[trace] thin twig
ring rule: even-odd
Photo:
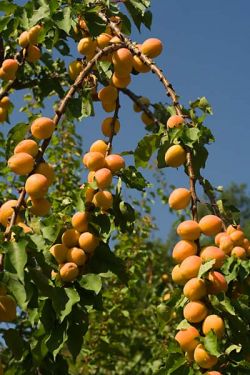
[[[110,126],[111,128],[111,133],[109,138],[108,145],[106,152],[106,156],[110,154],[112,150],[112,144],[115,133],[115,124],[118,119],[118,115],[120,106],[119,95],[119,89],[118,91],[118,96],[116,100],[116,105],[115,109]]]

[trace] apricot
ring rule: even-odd
[[[5,60],[4,60],[1,67],[6,74],[14,75],[15,76],[18,69],[18,63],[16,59],[7,59]]]
[[[30,139],[27,139],[22,141],[17,144],[14,150],[14,154],[21,153],[26,153],[34,157],[37,155],[38,151],[38,145],[35,141]]]
[[[212,355],[207,352],[202,344],[200,344],[195,348],[194,355],[194,359],[197,364],[202,368],[209,369],[216,365],[217,361],[218,363],[218,359],[217,357]]]
[[[49,185],[48,179],[43,175],[36,173],[28,177],[25,184],[25,189],[26,191],[31,197],[33,199],[43,198],[46,193],[47,193]]]
[[[193,278],[188,281],[187,282],[184,287],[183,292],[185,296],[186,297],[191,301],[195,301],[200,299],[206,296],[207,294],[206,285],[204,280],[202,279],[197,278]]]
[[[97,42],[90,37],[84,37],[79,41],[78,46],[77,48],[79,53],[83,55],[92,55],[95,51],[97,44]]]
[[[16,303],[14,299],[9,295],[4,295],[0,296],[0,321],[3,322],[11,322],[15,320],[16,318]]]
[[[119,132],[120,128],[120,123],[118,119],[115,119],[114,125],[112,126],[113,121],[112,117],[107,117],[109,118],[104,119],[102,123],[102,131],[104,135],[104,136],[109,137],[114,133],[115,135]]]
[[[116,102],[102,102],[102,108],[103,108],[105,112],[109,113],[114,111],[116,107]]]
[[[90,148],[90,152],[96,152],[94,151],[101,152],[105,157],[107,150],[108,146],[107,143],[102,140],[98,140],[96,141],[92,144]]]
[[[80,235],[79,242],[80,248],[84,250],[87,253],[93,253],[96,248],[99,244],[100,241],[99,240],[96,236],[89,232],[85,232]]]
[[[116,88],[110,85],[107,86],[102,88],[98,93],[98,97],[100,101],[105,102],[112,103],[116,101],[118,96],[118,92]]]
[[[231,252],[231,256],[233,256],[240,259],[245,259],[246,257],[246,251],[243,247],[237,246],[233,248]]]
[[[228,288],[228,286],[227,282],[225,278],[220,272],[216,271],[210,271],[208,275],[208,282],[207,289],[209,294],[216,294],[224,292],[226,292]]]
[[[148,116],[146,112],[142,112],[141,117],[142,122],[147,126],[148,126],[152,125],[154,121],[153,120],[150,116]]]
[[[38,43],[38,39],[42,28],[42,26],[38,25],[36,25],[32,27],[31,28],[28,32],[28,39],[30,44],[36,44]]]
[[[32,233],[33,231],[29,226],[22,222],[20,222],[16,224],[18,227],[22,228],[22,229],[24,233]]]
[[[79,274],[79,270],[76,264],[72,262],[67,262],[61,267],[59,272],[60,274],[61,279],[66,282],[71,282],[75,280]]]
[[[83,68],[81,61],[75,60],[70,63],[68,69],[69,75],[71,79],[72,80],[76,80],[76,79],[81,72]]]
[[[198,323],[204,320],[208,313],[208,310],[205,304],[201,301],[191,301],[184,307],[183,312],[184,317],[188,322],[193,323]]]
[[[247,251],[250,245],[250,241],[246,238],[245,237],[242,244],[242,248],[243,246],[246,251]]]
[[[126,48],[120,48],[119,50],[115,51],[112,55],[112,61],[114,65],[115,72],[119,75],[119,74],[127,76],[132,70],[133,60],[133,56],[131,52]]]
[[[125,168],[125,162],[123,158],[123,157],[118,154],[109,154],[105,159],[106,164],[107,168],[109,168],[113,174],[117,173],[118,172],[123,168]]]
[[[78,212],[74,214],[71,221],[73,228],[77,230],[77,231],[81,233],[87,231],[88,229],[88,224],[89,214],[86,212]]]
[[[28,46],[29,42],[29,35],[28,31],[25,31],[21,33],[18,40],[18,44],[23,48],[26,48]]]
[[[163,47],[162,43],[159,39],[155,38],[149,38],[142,43],[141,50],[143,54],[150,58],[154,58],[161,54]]]
[[[27,52],[26,59],[28,62],[33,63],[37,62],[41,57],[41,53],[40,48],[34,45],[30,44],[27,48]]]
[[[85,202],[91,202],[93,199],[95,194],[95,190],[92,188],[88,187],[86,190],[85,195]]]
[[[8,112],[5,108],[1,107],[0,108],[0,122],[5,122],[7,118],[8,114]]]
[[[202,261],[200,257],[196,255],[192,255],[183,260],[183,261],[180,266],[180,270],[184,278],[187,280],[198,276],[199,270],[202,263]]]
[[[200,255],[203,261],[206,262],[213,259],[215,260],[215,265],[214,263],[213,268],[217,269],[221,267],[223,264],[225,260],[226,256],[224,252],[220,248],[213,246],[208,246],[201,250],[201,252]]]
[[[67,248],[71,248],[76,247],[79,245],[79,240],[80,234],[77,230],[73,228],[74,229],[67,229],[63,234],[61,238],[62,242]]]
[[[112,38],[112,36],[110,34],[106,33],[102,33],[96,38],[97,44],[97,46],[101,49],[105,48],[108,44],[109,46],[110,41]]]
[[[67,256],[68,248],[63,244],[56,244],[52,246],[49,251],[53,256],[56,259],[57,263],[61,264],[67,261]]]
[[[116,72],[113,74],[111,79],[113,84],[116,88],[121,88],[119,89],[125,88],[130,84],[131,80],[131,78],[129,74],[126,76],[118,76]]]
[[[9,225],[8,224],[9,219],[10,220],[15,208],[17,204],[17,200],[12,200],[14,199],[10,200],[9,200],[3,204],[0,208],[0,223],[5,226]]]
[[[225,234],[225,235],[221,237],[219,246],[221,250],[225,252],[225,254],[229,254],[233,248],[234,246],[234,244],[230,237],[230,236]]]
[[[107,168],[102,168],[95,172],[95,180],[99,189],[104,189],[110,186],[112,182],[112,175],[111,171]]]
[[[75,247],[71,248],[70,248],[67,253],[67,260],[68,262],[72,262],[79,266],[83,266],[86,262],[87,260],[87,256],[85,252],[82,249]]]
[[[92,201],[96,207],[100,208],[104,210],[107,210],[111,208],[113,204],[113,198],[111,193],[107,191],[100,191],[95,194]]]
[[[168,128],[178,128],[183,127],[181,126],[185,123],[183,117],[179,115],[172,115],[172,117],[171,115],[167,121],[167,124],[166,124]]]
[[[147,97],[143,97],[143,96],[139,98],[138,101],[140,103],[143,105],[147,106],[150,105],[150,101]],[[135,102],[133,106],[134,111],[137,112],[141,112],[142,110],[140,106]]]
[[[203,233],[208,236],[212,236],[215,235],[221,231],[222,227],[222,220],[218,217],[214,215],[206,215],[199,221],[199,225],[202,232]]]
[[[180,285],[184,285],[186,281],[186,280],[183,275],[181,271],[180,265],[178,263],[173,269],[171,274],[172,280],[176,283]]]
[[[204,335],[206,335],[211,331],[213,331],[220,339],[224,334],[225,327],[222,318],[217,315],[213,314],[214,315],[208,315],[205,319],[202,325],[202,330]]]
[[[184,164],[186,160],[186,152],[182,146],[180,145],[174,145],[170,147],[165,154],[165,161],[168,166],[177,168]]]
[[[31,132],[33,136],[39,139],[46,139],[51,137],[55,129],[55,125],[54,121],[49,118],[45,117],[40,117],[33,121],[32,125],[31,126]]]
[[[141,59],[139,56],[135,55],[133,57],[133,67],[137,72],[142,73],[146,73],[150,71],[150,67],[145,64]],[[138,47],[141,52],[141,45],[137,45],[137,49]]]
[[[205,375],[224,375],[220,372],[216,371],[209,371],[204,374]]]
[[[182,350],[191,352],[192,351],[196,348],[199,343],[199,341],[197,340],[199,337],[200,336],[198,331],[195,327],[191,326],[184,330],[181,330],[176,334],[175,339],[179,344]]]
[[[186,220],[178,225],[177,230],[177,234],[184,240],[189,240],[193,241],[198,239],[200,235],[200,228],[197,222],[193,220]]]
[[[47,179],[50,186],[53,182],[55,178],[55,175],[53,166],[51,164],[45,162],[41,162],[37,167],[36,166],[35,173],[43,174]]]
[[[9,98],[8,96],[4,96],[0,101],[0,106],[4,108],[4,109],[8,109],[11,103]]]
[[[241,246],[243,243],[245,237],[243,231],[239,230],[237,230],[233,232],[230,235],[230,237],[233,242],[235,246]]]
[[[184,209],[190,204],[191,200],[191,193],[188,189],[184,188],[180,188],[176,189],[170,194],[168,202],[171,209],[178,210]]]
[[[41,217],[48,215],[51,207],[51,203],[45,198],[41,198],[39,199],[31,199],[32,205],[30,208],[30,212],[34,215],[39,216],[43,216]]]
[[[197,245],[194,243],[196,242],[185,240],[180,240],[175,246],[172,253],[172,256],[175,261],[175,262],[180,263],[186,258],[189,256],[194,255],[197,253]]]
[[[95,173],[97,172],[94,171],[90,171],[88,174],[87,178],[87,182],[90,183],[94,182]]]
[[[90,152],[85,155],[83,161],[83,162],[90,171],[97,171],[97,170],[102,168],[105,167],[105,158],[103,154],[103,153],[95,151],[94,152]]]
[[[9,158],[8,162],[8,166],[11,170],[13,172],[19,175],[26,175],[30,173],[33,169],[34,167],[35,161],[31,155],[27,153],[23,152],[22,152],[15,154]]]
[[[220,244],[220,242],[223,237],[227,237],[229,235],[225,232],[221,232],[217,233],[214,239],[214,241],[215,245],[219,246]]]

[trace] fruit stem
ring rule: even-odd
[[[119,94],[119,89],[118,92],[118,96],[116,100],[116,105],[115,110],[113,115],[111,125],[110,123],[111,129],[111,133],[109,138],[108,145],[106,152],[106,156],[107,156],[111,153],[112,149],[112,146],[113,138],[115,134],[115,125],[117,118],[118,120],[118,115],[120,107]]]

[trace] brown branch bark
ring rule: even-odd
[[[106,156],[110,154],[112,150],[112,146],[113,140],[115,133],[115,123],[118,118],[119,108],[120,108],[119,93],[119,89],[118,92],[118,96],[116,100],[116,105],[114,113],[112,118],[111,127],[111,133],[109,138],[108,145],[106,153]]]

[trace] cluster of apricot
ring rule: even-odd
[[[18,41],[20,46],[25,49],[24,54],[26,61],[33,63],[39,60],[41,56],[41,52],[38,46],[37,45],[40,33],[41,33],[42,27],[41,25],[35,25],[28,30],[21,33],[21,34]]]
[[[91,256],[92,256],[100,241],[98,237],[88,231],[89,221],[89,212],[77,212],[72,218],[71,222],[73,228],[65,230],[61,238],[61,244],[55,244],[50,248],[50,252],[53,256],[59,265],[59,278],[65,282],[73,282],[84,270],[84,266],[89,258]],[[57,273],[53,271],[53,276],[58,277]]]
[[[0,322],[11,322],[15,320],[16,318],[16,303],[12,296],[11,296],[7,294],[7,290],[5,285],[1,283],[0,286]]]
[[[8,114],[8,110],[10,106],[10,100],[8,96],[4,96],[0,101],[0,122],[5,122],[7,118]]]

